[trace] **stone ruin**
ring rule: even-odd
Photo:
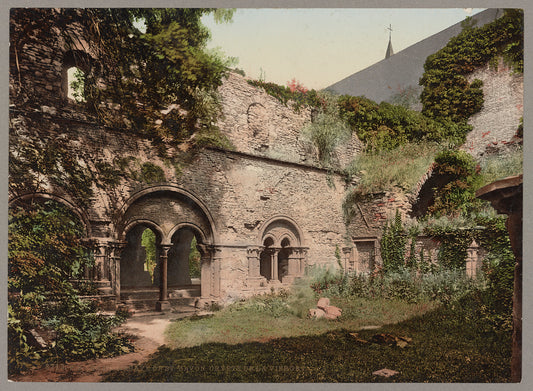
[[[186,299],[200,305],[216,302],[222,303],[264,292],[269,292],[288,287],[312,266],[337,266],[336,252],[341,250],[341,262],[345,272],[369,272],[380,262],[379,239],[389,211],[399,209],[405,216],[411,209],[410,198],[400,193],[385,192],[358,206],[358,215],[347,225],[343,213],[343,204],[349,184],[342,172],[320,167],[316,151],[302,135],[301,128],[311,121],[311,111],[304,108],[298,112],[248,83],[244,77],[231,73],[220,88],[223,114],[218,126],[234,145],[236,150],[207,147],[196,154],[193,161],[179,170],[160,157],[151,142],[134,134],[102,126],[78,104],[67,96],[67,69],[73,65],[73,52],[80,53],[96,62],[82,31],[73,27],[70,33],[77,35],[74,47],[62,38],[58,27],[50,28],[50,39],[43,42],[29,37],[16,53],[10,46],[10,155],[20,156],[28,144],[44,149],[48,144],[59,143],[80,166],[98,174],[101,166],[116,167],[120,160],[131,171],[139,170],[148,163],[159,168],[164,175],[157,183],[145,183],[127,175],[121,175],[118,185],[92,185],[93,195],[85,206],[74,192],[46,179],[36,188],[33,183],[19,183],[9,189],[9,204],[14,205],[25,200],[54,200],[66,206],[77,215],[85,228],[86,238],[95,244],[95,268],[86,274],[97,284],[102,301],[107,298],[112,306],[133,299],[136,293],[155,302],[160,310],[168,308],[172,300]],[[143,233],[148,229],[155,234],[157,263],[152,277],[145,269],[146,252],[141,242]],[[335,151],[335,160],[339,167],[346,166],[361,149],[361,142],[354,136]],[[201,257],[199,278],[190,277],[188,258],[193,237]],[[420,238],[417,246],[426,248],[432,259],[436,259],[438,247],[430,238]],[[25,20],[11,20],[12,28],[23,28]],[[32,91],[31,98],[23,99],[21,91]]]

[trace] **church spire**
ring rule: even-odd
[[[386,53],[385,58],[386,59],[390,57],[394,54],[391,41],[391,36],[392,28],[390,24],[388,28],[387,28],[389,31],[389,41]]]

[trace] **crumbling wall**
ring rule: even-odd
[[[500,59],[497,68],[489,64],[472,72],[467,77],[470,83],[475,79],[483,80],[484,105],[482,110],[471,117],[468,122],[474,129],[468,134],[464,149],[475,157],[479,157],[489,152],[504,148],[513,143],[523,112],[523,74],[513,73],[512,69]]]

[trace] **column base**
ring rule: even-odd
[[[171,308],[170,302],[168,301],[157,301],[156,304],[156,311],[165,312],[165,311],[169,311]]]

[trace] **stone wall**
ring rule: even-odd
[[[246,78],[234,73],[230,73],[219,90],[222,104],[222,117],[217,124],[222,131],[231,141],[238,151],[257,156],[269,157],[274,159],[311,165],[319,165],[316,148],[312,144],[302,133],[303,127],[311,122],[311,111],[307,106],[295,110],[291,102],[286,105],[282,104],[275,98],[266,93],[263,89],[250,85]],[[354,133],[351,139],[336,148],[334,159],[338,167],[344,168],[350,163],[354,156],[362,150],[362,144]]]
[[[476,157],[482,156],[488,152],[504,148],[513,143],[523,112],[523,74],[516,74],[500,59],[497,68],[488,64],[468,75],[468,81],[478,79],[483,81],[484,106],[482,110],[469,119],[469,124],[473,126],[473,130],[468,134],[464,149]]]
[[[121,268],[127,284],[134,285],[141,280],[134,276],[145,255],[139,241],[143,230],[150,229],[156,234],[158,264],[157,273],[163,263],[183,265],[178,255],[192,235],[196,235],[202,254],[202,298],[224,300],[287,286],[304,272],[307,266],[336,264],[335,251],[343,245],[347,233],[342,211],[346,180],[343,175],[320,168],[316,152],[302,136],[301,128],[311,120],[310,109],[296,110],[282,104],[238,75],[230,74],[220,89],[223,116],[218,125],[236,147],[235,151],[207,148],[183,158],[181,152],[167,145],[165,158],[153,143],[126,130],[106,127],[99,123],[79,105],[67,98],[65,87],[66,67],[71,66],[70,57],[73,50],[94,59],[82,36],[74,47],[62,40],[59,29],[52,25],[48,38],[40,40],[35,36],[25,36],[23,44],[11,47],[10,76],[10,155],[26,169],[18,183],[10,183],[10,202],[29,198],[55,199],[73,209],[86,225],[88,236],[98,244],[98,276],[110,283],[108,289],[120,298]],[[30,157],[49,154],[62,156],[51,169],[64,178],[75,166],[91,184],[92,195],[88,197],[80,192],[81,184],[44,175],[40,163],[32,166]],[[347,164],[360,145],[356,137],[342,145],[337,154],[338,163]],[[277,278],[266,278],[260,274],[265,246],[274,257]],[[142,177],[142,171],[148,165],[163,174],[155,183]],[[177,268],[168,272],[168,282],[189,280],[176,278]],[[12,28],[23,28],[30,20],[13,21]],[[277,236],[279,242],[270,244],[265,239]],[[74,35],[82,33],[75,25],[69,31]]]

